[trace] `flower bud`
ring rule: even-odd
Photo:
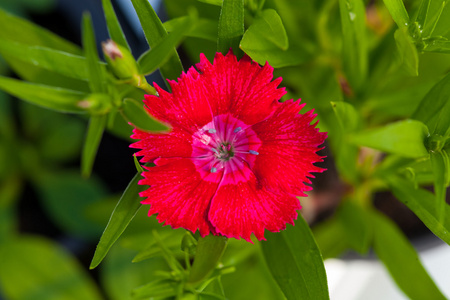
[[[120,79],[129,79],[134,77],[139,76],[138,67],[136,62],[134,58],[130,52],[125,48],[111,40],[102,43],[102,47],[106,60],[114,75]]]
[[[86,98],[78,102],[77,104],[80,108],[84,109],[93,115],[100,115],[108,113],[112,108],[113,106],[113,100],[110,95],[97,93],[92,93],[94,94],[91,94]]]

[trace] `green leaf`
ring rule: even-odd
[[[222,4],[218,27],[218,40],[217,49],[219,53],[227,54],[231,47],[236,55],[240,54],[239,53],[239,44],[244,33],[244,0],[224,0]]]
[[[440,204],[436,201],[434,194],[422,188],[415,188],[413,183],[405,179],[393,175],[382,177],[388,184],[394,195],[410,209],[411,209],[418,218],[437,236],[445,242],[450,245],[450,209],[449,205],[444,205],[444,215],[443,222],[440,222],[436,213]]]
[[[204,237],[200,237],[197,244],[196,253],[192,267],[189,274],[188,281],[186,281],[190,284],[196,284],[200,282],[210,274],[216,267],[225,250],[227,243],[228,239],[223,236],[208,235]]]
[[[98,180],[91,179],[88,181],[84,180],[75,172],[67,172],[63,173],[59,172],[51,174],[42,174],[36,183],[36,187],[39,192],[46,211],[54,222],[60,225],[60,228],[76,236],[89,239],[98,238],[102,231],[102,227],[96,223],[89,220],[86,215],[87,206],[97,202],[106,195],[106,190]],[[63,199],[65,205],[60,205]]]
[[[36,25],[31,22],[9,14],[0,9],[0,29],[0,38],[6,39],[33,46],[41,46],[55,49],[73,54],[80,55],[81,51],[79,47],[72,43],[66,40],[43,28]]]
[[[343,227],[341,222],[336,218],[331,218],[315,226],[313,229],[314,236],[316,241],[323,256],[323,259],[333,258],[337,257],[347,250],[350,246],[348,244],[346,234]]]
[[[61,112],[76,113],[83,113],[87,111],[80,106],[79,105],[80,101],[84,100],[88,95],[82,92],[60,88],[31,83],[0,76],[0,89],[16,97],[36,105]]]
[[[450,41],[446,40],[435,40],[428,43],[426,43],[426,47],[422,50],[428,52],[447,53],[450,53]]]
[[[161,279],[150,282],[145,285],[135,289],[132,291],[133,299],[164,299],[178,295],[177,294],[177,290],[178,286],[177,283],[171,280]]]
[[[342,102],[331,102],[332,107],[335,113],[342,131],[342,132],[349,133],[355,132],[357,130],[361,127],[361,118],[359,114],[354,107],[354,106],[349,103],[341,101]]]
[[[120,244],[116,244],[111,250],[101,268],[99,269],[101,277],[102,286],[104,286],[108,297],[107,299],[114,300],[129,300],[133,299],[131,292],[134,289],[146,284],[151,280],[156,280],[161,278],[161,273],[164,273],[169,270],[167,265],[162,257],[158,257],[138,263],[130,263],[136,251],[124,248]]]
[[[379,258],[384,264],[399,287],[410,299],[445,299],[445,297],[439,290],[421,263],[415,250],[402,233],[391,220],[377,212],[373,211],[370,219],[373,223],[374,235],[374,248],[375,252]]]
[[[148,1],[146,0],[132,0],[132,3],[136,11],[138,16],[146,38],[148,43],[151,48],[156,46],[163,38],[167,36],[167,33],[164,28],[160,20]],[[179,77],[183,69],[181,62],[175,49],[174,49],[169,52],[170,58],[160,69],[163,78],[175,80]]]
[[[431,134],[445,135],[450,125],[450,120],[449,116],[450,108],[450,72],[432,88],[425,96],[412,116],[412,118],[421,121],[428,126]]]
[[[90,88],[93,93],[106,93],[106,88],[104,83],[105,79],[105,75],[102,69],[99,64],[99,59],[96,44],[94,32],[90,15],[89,13],[84,13],[83,18],[82,27],[83,45],[85,56],[86,57],[89,83]]]
[[[111,247],[125,230],[141,206],[139,199],[139,193],[147,187],[138,185],[138,183],[141,179],[141,174],[136,174],[127,187],[114,210],[98,244],[93,258],[90,267],[92,269],[99,265]]]
[[[358,173],[357,169],[358,147],[348,142],[348,135],[358,130],[361,126],[361,118],[359,114],[351,104],[344,102],[331,102],[332,107],[336,116],[339,126],[335,126],[330,130],[330,134],[335,134],[334,141],[339,141],[333,144],[336,150],[336,165],[342,176],[351,182],[356,182]]]
[[[413,158],[427,156],[428,152],[424,145],[424,141],[428,134],[427,127],[421,122],[413,120],[406,120],[392,123],[380,128],[366,130],[352,135],[350,141],[358,145],[373,148],[391,153]]]
[[[369,222],[368,221],[368,215],[365,209],[364,209],[359,205],[353,202],[349,201],[345,201],[340,206],[337,212],[337,217],[342,226],[344,232],[348,243],[354,250],[361,254],[366,254],[370,248],[373,236],[373,232]]]
[[[272,9],[266,9],[259,14],[255,19],[252,24],[247,30],[243,36],[240,45],[241,49],[254,60],[261,64],[268,62],[270,64],[274,67],[280,67],[297,65],[304,61],[308,55],[304,50],[291,45],[289,46],[288,38],[281,19],[277,12]]]
[[[397,47],[399,61],[401,69],[404,69],[407,75],[418,76],[419,60],[417,49],[411,37],[408,33],[406,27],[404,28],[400,28],[396,30],[394,35]]]
[[[85,57],[80,56],[65,52],[39,46],[31,46],[0,38],[0,54],[5,55],[38,67],[64,75],[68,77],[83,80],[89,79],[89,76],[87,72],[87,62]],[[102,65],[100,66],[104,71],[104,63],[97,62]]]
[[[218,6],[222,6],[223,0],[199,0],[197,1],[209,4]]]
[[[61,247],[55,243],[43,238],[24,236],[0,245],[0,254],[2,267],[0,269],[0,281],[2,288],[2,293],[9,299],[35,299],[58,300],[62,299],[69,300],[77,300],[81,299],[92,300],[102,299],[101,295],[93,281],[74,258]]]
[[[405,7],[402,0],[383,0],[383,1],[390,13],[395,22],[399,28],[404,28],[408,26],[409,24],[409,17]]]
[[[126,39],[116,15],[114,11],[114,9],[112,5],[111,0],[102,0],[102,4],[104,13],[109,34],[111,39],[120,45],[126,48],[131,52],[131,50]]]
[[[218,29],[218,21],[204,18],[200,18],[195,22],[194,27],[190,31],[185,34],[186,36],[200,38],[215,42],[217,41]],[[169,33],[173,31],[177,28],[179,24],[183,23],[185,19],[190,17],[185,16],[180,18],[172,19],[163,23],[164,28]]]
[[[427,17],[430,5],[430,0],[422,0],[420,5],[419,10],[417,14],[415,22],[417,22],[419,28],[424,28],[427,20]]]
[[[194,17],[187,17],[175,27],[173,31],[168,35],[167,35],[157,44],[151,49],[142,54],[138,61],[139,66],[141,74],[150,74],[160,67],[164,65],[170,58],[172,54],[171,50],[176,47],[187,34],[193,27],[195,21]]]
[[[97,151],[106,125],[107,115],[100,115],[98,116],[91,116],[88,126],[88,130],[83,148],[81,162],[81,169],[83,177],[89,177],[91,173]]]
[[[436,206],[437,210],[436,214],[440,223],[444,222],[446,206],[447,206],[446,199],[446,190],[449,179],[450,160],[446,151],[443,150],[435,152],[431,152],[430,155],[434,178],[434,190],[437,204]]]
[[[276,233],[266,233],[267,241],[261,243],[264,256],[267,264],[274,278],[285,295],[289,300],[300,299],[329,299],[327,281],[326,275],[321,254],[308,225],[300,214],[297,220],[295,226],[288,225],[286,230]]]
[[[358,88],[364,80],[367,74],[368,60],[368,49],[366,39],[366,33],[365,8],[362,0],[339,0],[343,40],[343,46],[342,50],[344,67],[345,72],[352,88]]]
[[[132,99],[128,99],[130,98],[124,100],[121,110],[122,114],[127,121],[131,123],[138,128],[142,130],[154,132],[166,131],[170,128],[155,119],[145,110],[143,105]]]

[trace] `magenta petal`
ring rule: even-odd
[[[228,237],[241,238],[241,237],[249,242],[252,232],[259,241],[264,239],[264,230],[266,229],[273,232],[277,232],[286,228],[286,223],[292,223],[297,217],[297,210],[301,208],[299,201],[296,197],[286,194],[276,194],[271,192],[260,186],[255,177],[251,175],[248,181],[237,180],[234,182],[231,181],[227,184],[221,184],[211,203],[209,214],[209,219],[211,223],[215,228],[216,232]]]
[[[312,122],[316,116],[312,111],[302,114],[297,113],[305,105],[299,105],[298,102],[288,101],[279,105],[275,113],[265,121],[253,125],[252,128],[261,140],[261,145],[257,159],[253,170],[258,179],[269,189],[275,191],[282,190],[297,195],[304,195],[303,192],[312,189],[304,183],[310,183],[309,177],[313,177],[310,172],[321,172],[325,170],[312,164],[323,161],[321,156],[315,153],[321,148],[317,147],[322,144],[326,137],[326,133],[320,133]]]
[[[145,178],[138,183],[151,186],[139,195],[146,198],[141,204],[150,204],[149,215],[158,214],[157,219],[165,225],[170,225],[174,228],[182,227],[193,232],[199,230],[200,234],[204,236],[210,233],[211,229],[210,223],[207,219],[207,211],[211,199],[216,191],[221,175],[220,173],[212,174],[206,180],[202,180],[196,171],[195,167],[190,159],[172,159],[172,161],[161,166],[151,167],[147,168],[143,174]]]
[[[184,131],[174,127],[169,133],[161,134],[154,134],[139,130],[140,129],[134,129],[131,137],[140,140],[130,145],[131,148],[143,149],[135,154],[138,156],[144,156],[141,160],[143,162],[147,162],[152,161],[156,158],[161,157],[189,157],[192,152],[192,136],[188,134]]]
[[[202,55],[199,64],[195,65],[201,73],[201,78],[210,103],[211,109],[214,116],[229,113],[243,122],[247,124],[253,124],[264,119],[274,111],[274,106],[279,99],[286,93],[283,87],[281,90],[276,87],[281,83],[281,78],[271,81],[273,77],[273,68],[267,64],[263,67],[249,59],[242,59],[238,62],[235,57],[231,52],[224,56],[220,53],[216,54],[213,65]]]
[[[301,207],[297,196],[312,188],[308,185],[313,172],[321,172],[325,170],[314,165],[323,158],[316,153],[326,137],[326,133],[320,133],[316,127],[317,123],[311,124],[316,116],[312,111],[302,114],[297,113],[304,106],[292,101],[279,103],[280,98],[285,94],[284,88],[278,88],[282,78],[273,80],[273,68],[268,65],[260,66],[245,55],[239,62],[230,51],[226,56],[217,52],[213,64],[202,54],[196,68],[191,68],[176,81],[170,81],[172,93],[155,86],[159,96],[146,96],[144,102],[150,114],[169,125],[171,129],[170,133],[154,134],[135,129],[132,138],[139,140],[130,146],[141,150],[136,154],[144,157],[140,161],[155,163],[155,167],[147,168],[140,183],[150,187],[140,195],[147,198],[141,203],[150,205],[149,215],[156,214],[159,221],[175,228],[181,227],[194,232],[198,230],[202,236],[213,234],[251,241],[252,233],[260,240],[264,239],[264,230],[276,232],[285,229],[287,223],[293,224]]]

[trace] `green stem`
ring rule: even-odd
[[[227,238],[222,236],[217,236],[209,235],[198,240],[196,254],[194,260],[187,282],[188,285],[194,285],[198,283],[208,276],[215,268],[218,262],[222,256],[225,250],[227,243]]]

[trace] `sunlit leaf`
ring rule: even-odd
[[[111,247],[125,230],[141,206],[139,199],[139,193],[146,188],[137,184],[142,178],[140,174],[136,174],[129,184],[116,206],[98,244],[90,266],[91,269],[99,265],[108,252]]]
[[[304,50],[289,44],[287,35],[281,19],[277,12],[272,9],[266,9],[259,14],[255,19],[252,24],[247,30],[243,36],[239,46],[254,60],[262,64],[269,63],[274,67],[282,67],[300,64],[309,56]]]
[[[274,278],[285,295],[289,299],[329,299],[327,281],[326,275],[321,254],[308,225],[300,214],[297,220],[295,226],[288,225],[286,230],[275,233],[267,233],[267,241],[261,243],[261,245],[266,262]]]
[[[413,247],[402,233],[391,220],[384,216],[380,213],[373,211],[370,219],[373,224],[374,234],[374,248],[375,252],[379,258],[384,264],[399,287],[404,293],[412,299],[447,299],[439,290],[421,263],[417,254]]]
[[[391,153],[398,154],[408,157],[420,157],[427,156],[428,152],[424,144],[425,139],[428,134],[428,129],[423,123],[413,120],[405,120],[383,126],[379,128],[366,130],[352,135],[350,141],[358,145],[373,148]]]
[[[218,33],[218,44],[217,48],[218,52],[225,54],[231,49],[233,49],[234,53],[239,56],[239,44],[242,37],[244,33],[244,0],[224,0],[222,4],[221,12],[219,20]]]
[[[409,17],[405,7],[402,0],[383,0],[391,15],[398,27],[401,28],[407,27],[409,23]]]

